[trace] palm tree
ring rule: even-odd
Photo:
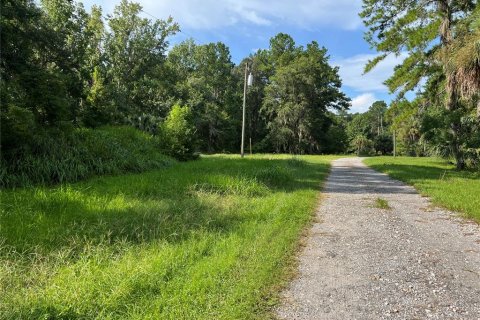
[[[480,5],[478,5],[474,11],[464,22],[459,24],[455,30],[456,35],[449,45],[444,48],[443,57],[446,64],[445,70],[448,79],[447,83],[450,87],[448,91],[455,92],[453,96],[457,96],[465,101],[474,103],[477,102],[477,114],[480,118]]]

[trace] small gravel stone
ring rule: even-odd
[[[276,311],[279,318],[286,319],[469,319],[480,320],[480,226],[463,220],[453,213],[432,206],[428,199],[419,195],[413,188],[365,166],[359,157],[334,160],[331,172],[324,189],[317,221],[313,226],[306,244],[299,257],[299,275],[283,293],[283,302]],[[373,204],[377,198],[385,199],[392,210],[376,209]]]

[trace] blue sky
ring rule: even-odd
[[[271,37],[280,32],[289,33],[299,45],[304,45],[314,40],[327,48],[331,57],[331,64],[339,66],[343,84],[342,90],[352,99],[351,112],[364,112],[375,100],[384,100],[388,103],[393,97],[382,83],[391,73],[394,66],[400,62],[402,57],[389,57],[370,73],[362,76],[364,64],[375,55],[375,51],[371,50],[363,38],[364,28],[358,14],[361,9],[361,0],[137,0],[143,7],[145,12],[161,19],[166,19],[170,14],[183,30],[169,41],[174,44],[191,37],[198,43],[204,43],[221,41],[230,47],[232,58],[235,63],[258,49],[267,48]],[[112,13],[114,6],[121,0],[87,0],[83,3],[88,9],[93,3],[102,6],[105,14]]]

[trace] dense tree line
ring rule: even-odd
[[[23,157],[42,153],[41,145],[55,145],[55,139],[63,137],[65,141],[78,141],[67,137],[80,128],[126,125],[135,127],[155,137],[162,151],[183,160],[191,158],[195,152],[239,152],[245,66],[254,75],[254,85],[248,88],[246,137],[255,152],[392,154],[394,136],[397,154],[453,156],[459,168],[480,165],[480,10],[477,1],[465,0],[400,1],[380,0],[364,0],[362,16],[368,29],[366,39],[381,55],[366,66],[367,72],[388,55],[409,55],[385,83],[398,97],[389,107],[382,101],[375,102],[365,114],[348,114],[349,99],[342,93],[338,69],[330,65],[327,50],[315,41],[299,47],[289,35],[281,33],[272,38],[268,49],[260,50],[236,64],[232,62],[229,48],[221,42],[200,44],[191,39],[171,47],[170,40],[181,28],[172,19],[160,20],[145,18],[140,5],[122,0],[108,16],[96,5],[88,13],[80,2],[61,0],[6,0],[1,2],[1,43],[0,88],[2,163],[9,163]],[[416,97],[407,99],[405,93],[414,90]]]
[[[1,74],[1,135],[4,160],[31,150],[38,136],[56,136],[82,127],[93,128],[106,125],[130,125],[164,139],[161,144],[172,154],[183,159],[194,151],[209,152],[237,152],[240,140],[241,112],[245,63],[255,75],[255,85],[248,91],[247,138],[252,141],[254,151],[303,153],[338,152],[343,148],[329,146],[336,119],[332,111],[348,109],[349,99],[340,91],[341,83],[337,69],[329,65],[327,50],[314,41],[305,47],[296,45],[290,35],[280,34],[272,38],[269,49],[259,51],[236,65],[232,62],[228,46],[222,43],[197,44],[192,39],[170,47],[169,38],[179,32],[179,26],[171,19],[159,20],[144,18],[140,4],[122,0],[111,15],[105,15],[100,7],[94,5],[88,13],[80,2],[61,0],[4,0],[1,9],[1,43],[2,51]],[[173,122],[180,125],[180,131],[172,126]],[[185,137],[180,137],[180,132],[185,130]]]

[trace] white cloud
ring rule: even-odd
[[[378,100],[373,93],[366,93],[358,96],[352,99],[350,111],[352,113],[361,113],[366,112],[373,103]]]
[[[355,29],[361,26],[361,19],[357,16],[361,9],[361,0],[241,0],[149,0],[138,0],[146,11],[160,18],[164,18],[170,15],[183,27],[191,29],[216,29],[234,25],[240,23],[250,23],[253,27],[271,25],[290,25],[310,30],[314,30],[321,26],[333,26],[342,29]]]
[[[340,67],[340,74],[344,86],[347,86],[359,92],[369,92],[373,91],[384,92],[388,92],[388,88],[382,83],[392,75],[394,67],[402,62],[406,58],[406,54],[402,54],[398,57],[391,55],[381,62],[372,70],[368,74],[363,74],[364,68],[368,61],[376,57],[376,54],[362,54],[360,55],[356,55],[348,58],[335,60],[333,64]]]

